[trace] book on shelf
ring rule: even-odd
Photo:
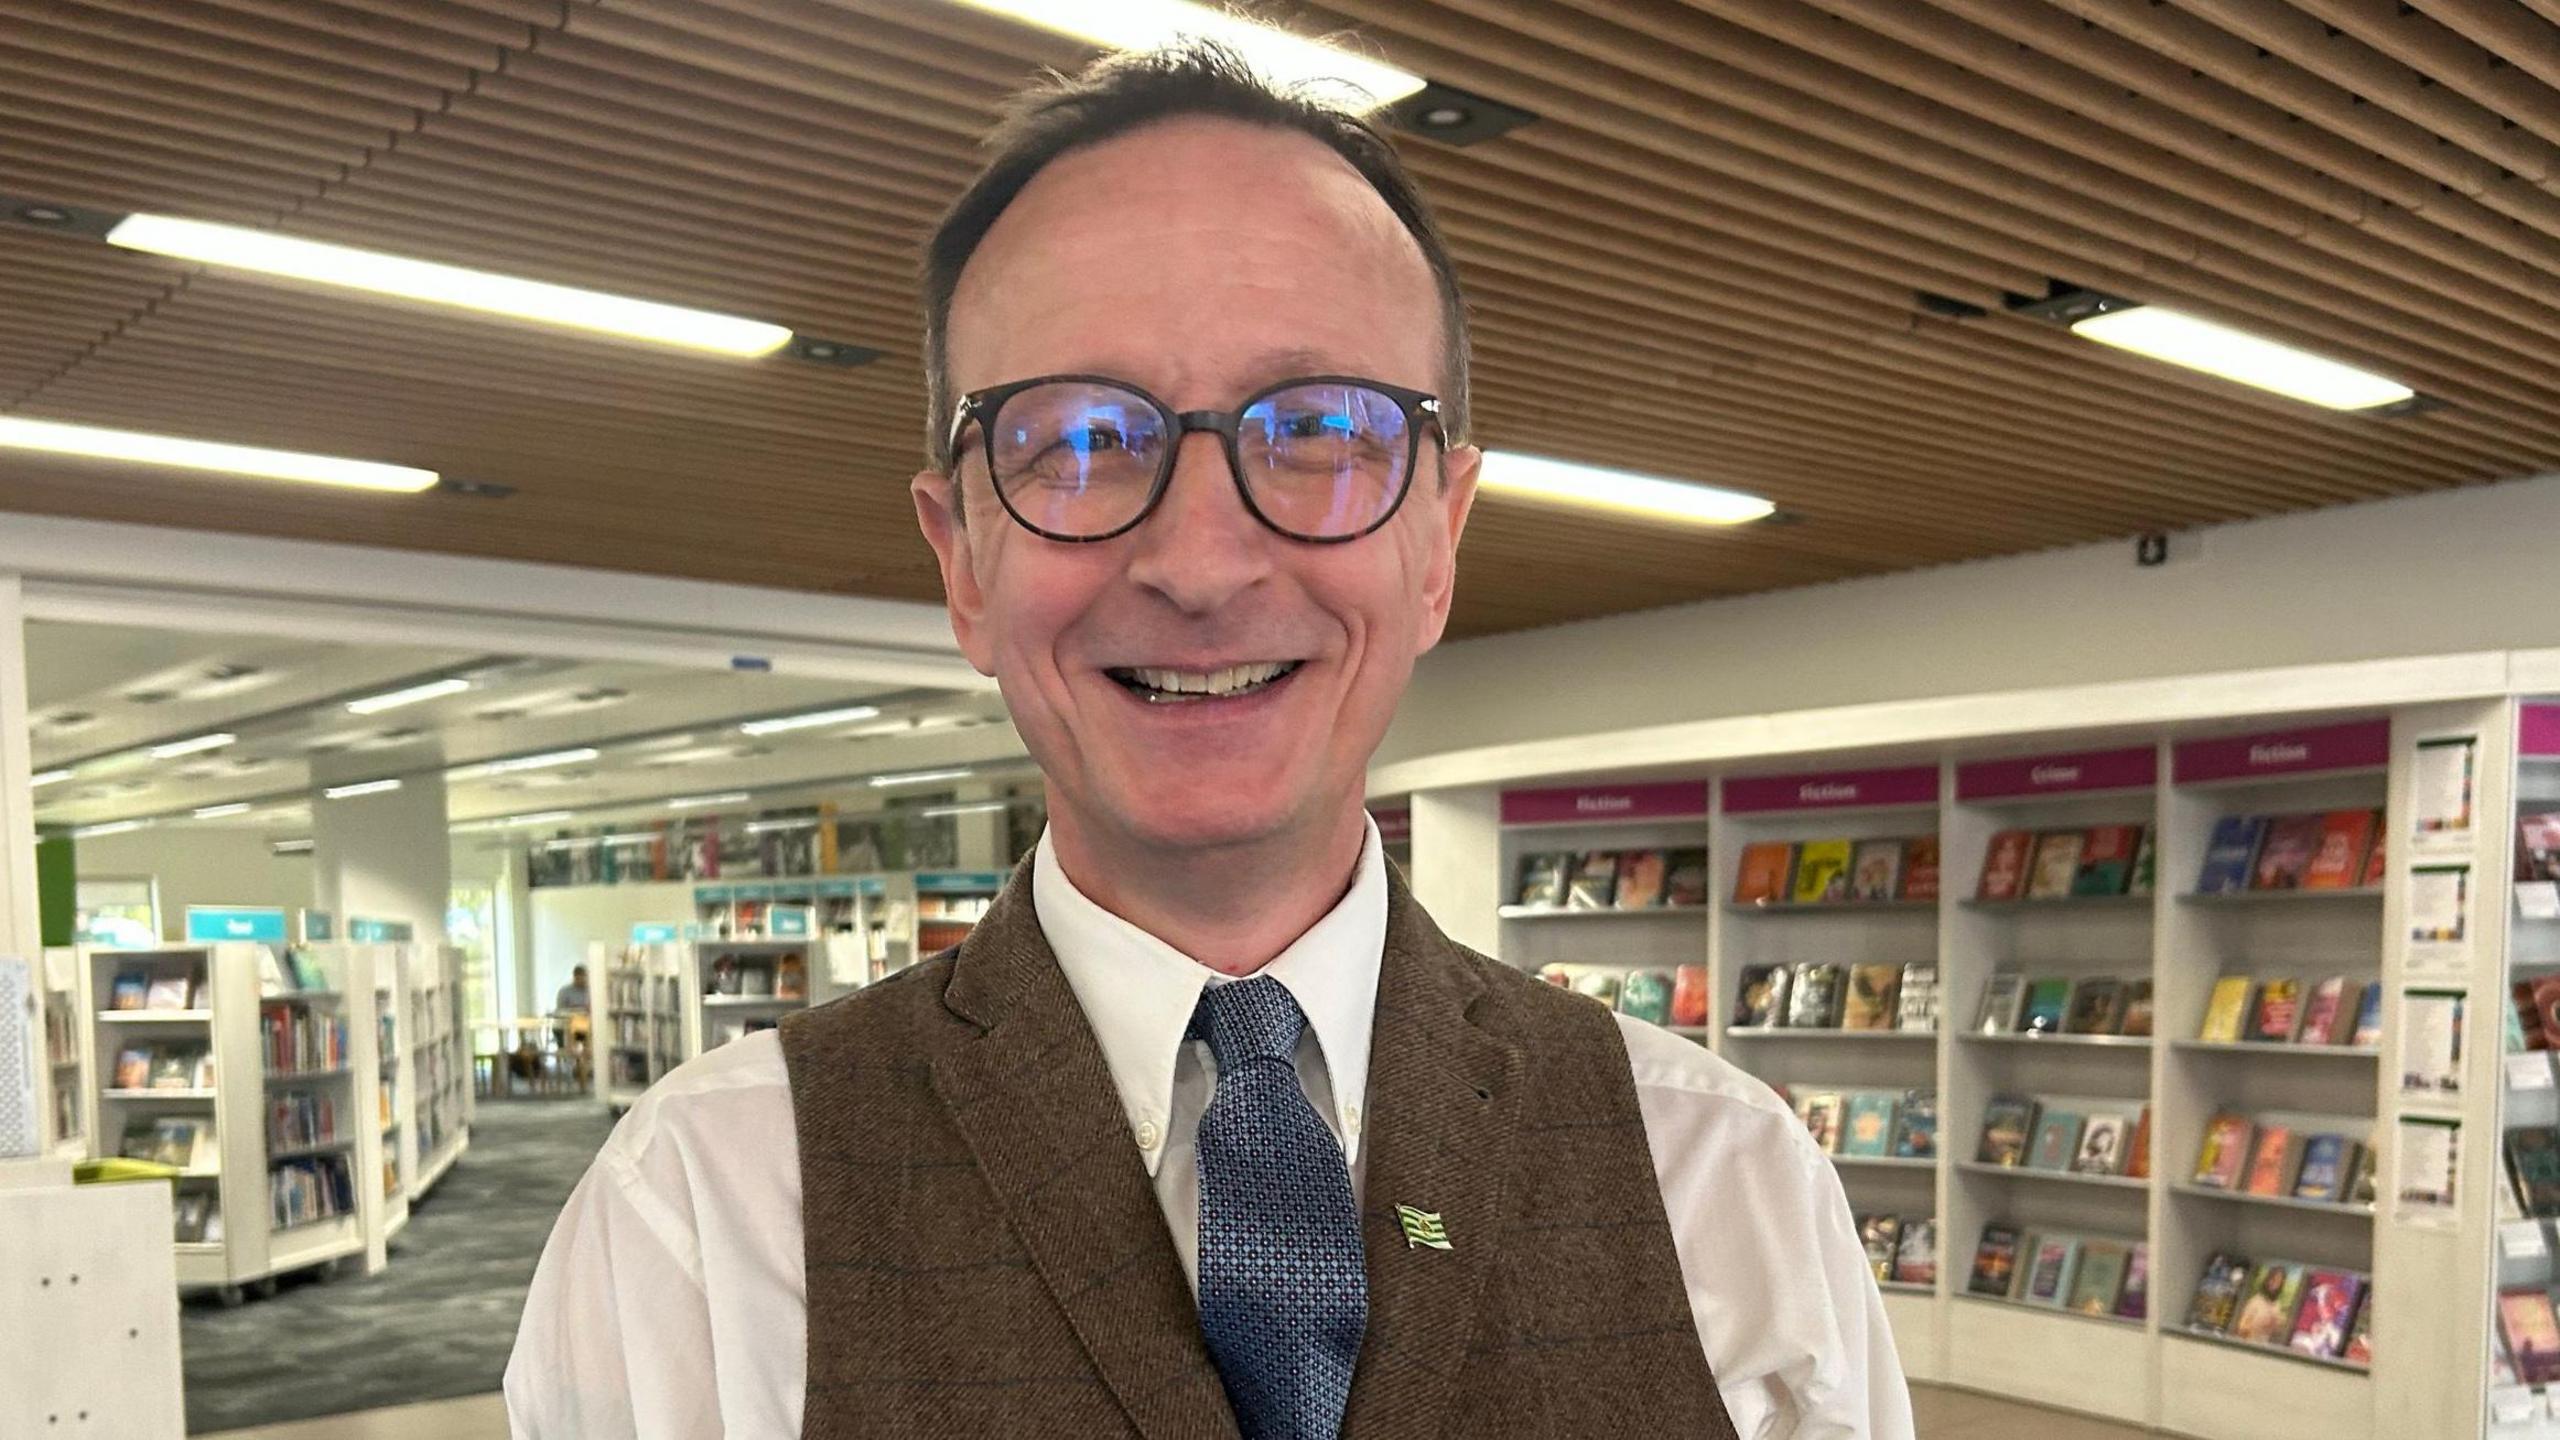
[[[1840,1132],[1844,1100],[1842,1094],[1827,1091],[1808,1093],[1797,1100],[1797,1113],[1818,1148],[1827,1154],[1839,1154]]]
[[[2059,1308],[2064,1304],[2080,1259],[2081,1243],[2076,1237],[2039,1234],[2034,1241],[2031,1266],[2020,1297],[2029,1303]]]
[[[1709,851],[1701,847],[1679,847],[1666,853],[1663,903],[1668,907],[1693,907],[1705,905],[1710,897]]]
[[[2076,879],[2085,836],[2079,831],[2056,831],[2040,834],[2036,840],[2026,898],[2033,900],[2060,899],[2071,896]]]
[[[2140,1111],[2126,1148],[2126,1156],[2122,1173],[2128,1178],[2149,1178],[2151,1171],[2150,1159],[2151,1153],[2152,1112],[2150,1106],[2145,1104]]]
[[[132,1046],[120,1052],[112,1075],[111,1086],[118,1089],[142,1089],[148,1086],[151,1067],[151,1052],[148,1047]]]
[[[1637,850],[1625,853],[1621,858],[1614,897],[1615,907],[1621,909],[1657,908],[1662,902],[1668,867],[1666,853],[1660,850]]]
[[[1861,964],[1849,967],[1839,1026],[1844,1030],[1871,1031],[1893,1029],[1896,1016],[1901,978],[1901,968],[1890,964]]]
[[[2349,1043],[2357,1047],[2371,1048],[2379,1046],[2382,1032],[2382,1010],[2385,994],[2384,986],[2377,981],[2364,986],[2357,1005],[2354,1024]]]
[[[2147,897],[2153,895],[2156,888],[2157,840],[2155,828],[2146,826],[2140,835],[2126,893],[2136,897]]]
[[[2101,977],[2083,981],[2074,989],[2063,1029],[2065,1033],[2081,1035],[2116,1035],[2123,1028],[2126,993],[2125,985],[2113,979]]]
[[[2219,818],[2209,840],[2196,887],[2199,894],[2212,895],[2240,893],[2248,889],[2254,861],[2268,825],[2265,816],[2236,815]]]
[[[1896,1158],[1934,1159],[1936,1154],[1935,1136],[1937,1112],[1935,1091],[1915,1089],[1905,1092],[1895,1114],[1890,1154]]]
[[[2319,813],[2276,816],[2269,820],[2251,876],[2250,890],[2262,892],[2299,890],[2324,833],[2327,818]]]
[[[2323,1133],[2310,1136],[2305,1141],[2301,1163],[2291,1193],[2294,1198],[2339,1203],[2345,1200],[2352,1170],[2361,1145],[2341,1135]]]
[[[806,966],[805,960],[801,956],[787,955],[779,960],[774,971],[774,994],[777,999],[804,1000],[808,997]]]
[[[1889,1281],[1892,1277],[1901,1231],[1901,1218],[1887,1213],[1857,1217],[1859,1233],[1870,1269],[1879,1282]]]
[[[2549,1011],[2536,989],[2542,982],[2532,980],[2518,980],[2511,983],[2511,994],[2524,1049],[2534,1051],[2554,1049],[2552,1033],[2545,1021]]]
[[[2052,1171],[2067,1171],[2076,1155],[2083,1119],[2078,1113],[2046,1109],[2041,1112],[2025,1168]]]
[[[1845,839],[1803,841],[1797,848],[1792,890],[1789,897],[1794,904],[1803,905],[1840,902],[1848,898],[1848,871],[1852,850],[1851,842]]]
[[[1894,1136],[1897,1099],[1894,1093],[1881,1091],[1858,1091],[1847,1094],[1838,1153],[1848,1156],[1885,1157],[1890,1155]]]
[[[2081,1243],[2076,1274],[2068,1293],[2066,1308],[2084,1314],[2104,1316],[2113,1314],[2121,1296],[2131,1255],[2130,1247],[2126,1243],[2091,1238]]]
[[[2374,1288],[2371,1278],[2367,1276],[2364,1296],[2356,1311],[2347,1342],[2339,1358],[2369,1370],[2373,1359],[2372,1344],[2370,1333],[2375,1302]]]
[[[2073,983],[2066,977],[2035,977],[2028,982],[2017,1028],[2023,1034],[2059,1034],[2067,1011]]]
[[[2120,1033],[2129,1037],[2148,1037],[2153,1035],[2155,1022],[2153,985],[2149,979],[2134,979],[2126,983],[2124,1012]]]
[[[1786,1023],[1792,972],[1786,965],[1753,965],[1742,968],[1733,1024],[1740,1027],[1763,1028],[1780,1026]]]
[[[2008,902],[2024,898],[2028,866],[2035,840],[2034,832],[2022,829],[2000,831],[1990,842],[1977,890],[1976,899],[1987,902]]]
[[[2308,890],[2333,890],[2355,888],[2361,880],[2367,855],[2380,822],[2380,812],[2368,809],[2330,811],[2323,819],[2322,832],[2301,880],[2301,888]]]
[[[1519,905],[1543,908],[1560,908],[1564,903],[1569,881],[1572,857],[1568,854],[1552,852],[1526,854],[1521,860],[1521,876],[1515,897]]]
[[[2201,1143],[2193,1177],[2194,1184],[2229,1190],[2239,1185],[2248,1157],[2254,1125],[2245,1117],[2227,1111],[2215,1115],[2208,1123]]]
[[[2301,1022],[2295,1038],[2298,1043],[2317,1045],[2336,1044],[2342,1038],[2341,1027],[2353,1017],[2346,1005],[2348,981],[2342,976],[2329,976],[2312,986],[2304,1005]]]
[[[1770,905],[1787,903],[1792,893],[1796,846],[1783,842],[1760,842],[1744,846],[1733,899],[1738,904]]]
[[[2241,1040],[2243,1026],[2249,1016],[2252,985],[2247,977],[2226,975],[2217,979],[2211,992],[2199,1034],[2201,1040],[2217,1043],[2235,1043]]]
[[[2518,882],[2560,881],[2560,812],[2519,813],[2514,878]]]
[[[109,1008],[117,1012],[144,1009],[149,987],[148,976],[141,969],[119,970],[111,982]]]
[[[2015,1290],[2022,1236],[2018,1227],[2003,1223],[1985,1224],[1981,1233],[1967,1284],[1968,1293],[2005,1298]]]
[[[2248,1257],[2217,1251],[2205,1263],[2185,1320],[2186,1328],[2208,1334],[2227,1334],[2243,1297],[2247,1293],[2253,1269]]]
[[[2352,1271],[2310,1267],[2305,1273],[2300,1300],[2287,1346],[2295,1352],[2322,1358],[2339,1358],[2343,1353],[2356,1309],[2361,1305],[2366,1285],[2365,1276]]]
[[[1976,1158],[1981,1163],[2012,1167],[2023,1165],[2036,1129],[2039,1103],[2027,1096],[1994,1096],[1986,1105]]]
[[[213,1119],[205,1116],[164,1116],[136,1117],[129,1121],[119,1153],[127,1158],[142,1159],[182,1169],[197,1169],[213,1165],[220,1156]]]
[[[2135,1241],[2129,1245],[2125,1272],[2113,1313],[2119,1318],[2141,1321],[2147,1319],[2148,1303],[2149,1256],[2147,1242]]]
[[[1905,841],[1898,839],[1878,839],[1856,842],[1851,860],[1848,898],[1859,902],[1891,902],[1900,897],[1905,855]]]
[[[2501,1289],[2498,1299],[2500,1330],[2521,1380],[2530,1385],[2544,1385],[2560,1379],[2560,1317],[2556,1317],[2551,1293],[2538,1284]]]
[[[2248,1292],[2232,1319],[2229,1333],[2232,1339],[2278,1347],[2288,1339],[2301,1295],[2306,1267],[2289,1261],[2269,1260],[2261,1263],[2250,1280]]]
[[[2069,1167],[2073,1172],[2105,1176],[2121,1174],[2128,1121],[2122,1114],[2094,1114],[2085,1118],[2076,1151]]]
[[[2243,1193],[2264,1196],[2279,1196],[2285,1193],[2286,1164],[2291,1152],[2292,1133],[2289,1127],[2277,1124],[2259,1126],[2253,1142],[2252,1157],[2243,1187]]]
[[[2071,894],[2084,897],[2113,897],[2127,894],[2135,861],[2145,827],[2128,824],[2095,825],[2085,836]]]
[[[1671,1025],[1684,1028],[1702,1028],[1710,1023],[1711,1004],[1709,967],[1703,964],[1692,963],[1676,966],[1671,1003]]]
[[[1595,999],[1611,1010],[1617,1008],[1622,980],[1618,971],[1597,967],[1583,967],[1571,975],[1570,987],[1574,992]]]
[[[1938,970],[1933,962],[1913,962],[1902,967],[1899,980],[1893,1027],[1902,1031],[1920,1033],[1933,1032],[1938,1028],[1939,1012]]]
[[[1977,1033],[1990,1034],[2014,1033],[2017,1029],[2026,983],[2024,977],[2010,972],[2000,972],[1991,976],[1985,986],[1975,1026]]]
[[[1787,1001],[1787,1026],[1791,1028],[1837,1028],[1840,1021],[1844,984],[1843,967],[1827,962],[1803,962],[1793,966]]]
[[[187,973],[163,969],[150,974],[144,1009],[181,1011],[189,1008],[190,982]]]
[[[1902,1221],[1890,1279],[1902,1284],[1935,1285],[1938,1270],[1937,1225],[1934,1216],[1905,1217]]]
[[[2360,1146],[2354,1161],[2348,1195],[2349,1203],[2367,1206],[2375,1205],[2378,1162],[2377,1153],[2371,1145]]]
[[[1936,902],[1941,895],[1940,843],[1936,835],[1923,835],[1906,840],[1900,898],[1910,902]]]
[[[1615,851],[1582,852],[1574,859],[1566,900],[1568,909],[1584,910],[1612,908],[1615,894],[1619,857]]]
[[[2525,1215],[2540,1218],[2560,1216],[2560,1128],[2544,1125],[2524,1125],[2509,1129],[2505,1136],[2506,1166],[2513,1191]]]
[[[2290,977],[2266,979],[2260,986],[2245,1037],[2249,1041],[2257,1043],[2289,1043],[2293,1040],[2302,1012],[2302,986],[2300,980]]]
[[[180,1243],[200,1243],[209,1239],[220,1240],[218,1227],[209,1238],[208,1228],[214,1224],[217,1197],[209,1190],[200,1188],[183,1191],[176,1198],[174,1217],[174,1239]]]
[[[1655,1025],[1668,1025],[1671,1020],[1671,998],[1673,978],[1669,972],[1656,969],[1631,970],[1622,978],[1618,1002],[1619,1012]]]
[[[2359,887],[2369,889],[2381,886],[2387,872],[2387,830],[2377,828],[2372,845],[2367,856]],[[2370,1304],[2370,1295],[2368,1295],[2368,1309]]]

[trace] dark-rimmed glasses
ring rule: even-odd
[[[967,393],[960,400],[947,439],[956,464],[965,430],[975,424],[993,490],[1013,520],[1045,538],[1076,544],[1111,539],[1132,530],[1154,510],[1169,486],[1181,438],[1198,430],[1219,435],[1244,506],[1263,524],[1285,537],[1311,543],[1341,543],[1365,536],[1392,519],[1410,487],[1424,430],[1446,446],[1436,396],[1355,376],[1313,376],[1284,381],[1257,391],[1232,411],[1177,411],[1131,383],[1104,376],[1067,374],[1033,378]]]

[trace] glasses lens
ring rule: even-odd
[[[1241,476],[1263,516],[1277,529],[1304,538],[1340,538],[1364,533],[1386,517],[1402,496],[1413,451],[1405,411],[1394,398],[1362,386],[1321,381],[1292,387],[1261,398],[1243,412],[1236,440]]]
[[[1163,415],[1145,399],[1121,387],[1089,382],[1062,381],[1041,384],[1004,399],[989,427],[991,478],[1009,510],[1031,527],[1057,536],[1088,537],[1110,534],[1132,522],[1144,508],[1170,447]]]

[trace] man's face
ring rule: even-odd
[[[1016,525],[990,490],[981,454],[964,449],[965,525],[945,477],[926,471],[913,485],[921,523],[940,560],[956,637],[973,666],[997,678],[1021,735],[1048,777],[1054,819],[1099,843],[1197,847],[1324,832],[1360,801],[1366,767],[1419,655],[1438,641],[1447,617],[1457,540],[1473,494],[1477,452],[1465,447],[1441,459],[1425,437],[1405,502],[1386,527],[1348,544],[1307,544],[1267,530],[1244,506],[1216,436],[1186,436],[1161,505],[1133,532],[1095,544],[1052,542]],[[1179,410],[1227,410],[1272,381],[1336,373],[1437,392],[1441,386],[1439,308],[1427,264],[1388,207],[1346,163],[1307,137],[1215,120],[1180,120],[1070,154],[1041,173],[1003,214],[961,276],[948,347],[955,392],[1060,372],[1103,374],[1133,383]],[[1295,665],[1263,689],[1227,698],[1148,699],[1120,679],[1136,668],[1200,675],[1239,665]]]

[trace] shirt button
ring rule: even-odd
[[[1345,1130],[1353,1135],[1359,1132],[1361,1121],[1360,1108],[1356,1105],[1345,1105],[1342,1112]]]
[[[1159,1147],[1162,1137],[1160,1128],[1154,1121],[1142,1121],[1136,1129],[1136,1141],[1142,1150],[1153,1151]]]

